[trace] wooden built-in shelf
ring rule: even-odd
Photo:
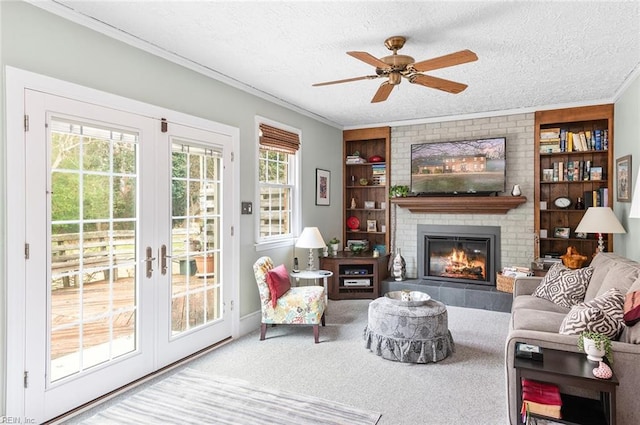
[[[411,212],[422,213],[478,214],[505,214],[510,210],[517,207],[522,204],[526,203],[527,199],[525,196],[465,196],[433,197],[427,196],[425,197],[390,198],[390,202],[397,205],[402,208],[408,208]]]

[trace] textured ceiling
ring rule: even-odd
[[[640,5],[638,1],[614,2],[505,1],[489,2],[425,1],[348,2],[250,1],[78,1],[32,2],[69,18],[142,46],[147,44],[152,51],[165,51],[181,63],[192,62],[191,66],[248,89],[260,92],[340,127],[349,128],[472,114],[588,103],[612,100],[632,74],[640,69]],[[383,79],[361,81],[314,88],[313,83],[374,74],[374,68],[347,55],[346,50],[366,51],[379,58],[390,54],[382,42],[391,35],[406,35],[407,43],[399,53],[412,56],[418,61],[465,49],[475,51],[479,61],[433,71],[427,74],[468,84],[468,88],[458,95],[411,84],[405,79],[392,93],[386,103],[369,103]]]

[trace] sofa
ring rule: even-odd
[[[510,425],[522,423],[519,416],[520,406],[516,406],[517,401],[514,360],[516,342],[524,342],[544,348],[575,352],[579,352],[577,345],[580,326],[576,326],[575,317],[587,311],[599,312],[599,308],[589,308],[611,294],[617,295],[615,305],[622,298],[619,314],[599,314],[620,328],[612,339],[613,363],[612,368],[620,383],[617,392],[616,408],[618,425],[635,425],[640,423],[640,408],[637,402],[640,391],[640,322],[628,327],[623,319],[630,316],[623,313],[628,310],[630,294],[640,290],[640,263],[612,253],[598,253],[587,267],[577,270],[569,270],[560,265],[552,266],[556,275],[550,277],[551,268],[546,277],[527,277],[515,278],[510,325],[505,347],[505,358],[507,401]],[[583,293],[569,285],[558,294],[548,290],[549,284],[558,273],[558,269],[563,269],[564,276],[578,277],[571,282],[582,280],[586,281]],[[575,389],[561,389],[561,391],[597,398],[597,394],[578,394]],[[588,315],[583,317],[581,326],[591,326]],[[563,295],[563,303],[555,299],[555,295]],[[567,294],[575,296],[567,305]]]

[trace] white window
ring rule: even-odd
[[[298,229],[298,218],[300,207],[300,197],[298,191],[298,170],[300,138],[298,130],[291,129],[279,124],[271,122],[267,123],[265,119],[258,119],[258,202],[257,237],[258,245],[273,247],[292,243]]]

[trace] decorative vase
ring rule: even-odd
[[[336,256],[339,250],[339,244],[335,243],[337,244],[331,244],[331,255]]]
[[[393,260],[393,265],[392,274],[396,281],[401,281],[405,280],[406,276],[406,263],[404,258],[402,257],[400,248],[396,248],[396,254]]]
[[[521,194],[521,190],[519,185],[515,183],[512,189],[511,194],[513,196],[520,196]]]
[[[583,338],[583,343],[584,351],[587,355],[588,360],[596,362],[601,362],[605,354],[605,350],[604,347],[598,348],[596,347],[596,343],[592,340],[588,338]]]

